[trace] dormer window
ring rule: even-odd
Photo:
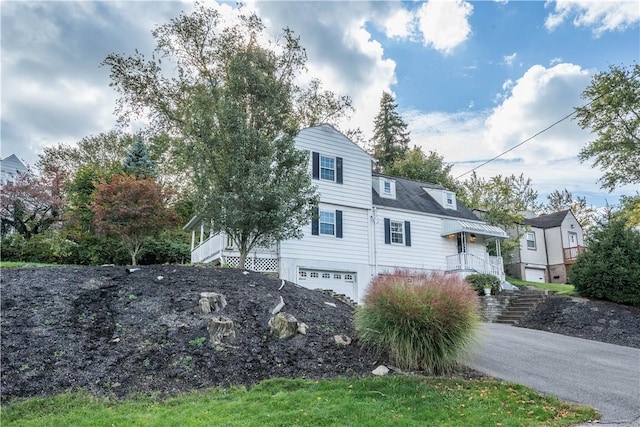
[[[383,190],[384,194],[389,195],[391,195],[391,182],[387,180],[385,180],[383,186],[384,184],[384,188]]]
[[[453,193],[449,192],[445,192],[444,195],[445,201],[445,205],[448,207],[452,207],[453,209],[455,202],[455,197]]]
[[[372,184],[374,189],[379,196],[383,198],[390,199],[396,199],[396,181],[385,177],[378,177],[374,176],[372,179]]]

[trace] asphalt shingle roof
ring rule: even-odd
[[[424,190],[424,187],[445,190],[442,186],[435,184],[420,182],[407,179],[377,173],[373,173],[372,176],[393,179],[396,183],[396,198],[392,199],[380,197],[376,190],[372,188],[373,202],[374,206],[379,206],[402,209],[451,217],[476,221],[481,221],[478,217],[458,200],[456,204],[457,210],[446,209]]]
[[[556,213],[540,215],[540,216],[533,218],[528,218],[523,220],[523,223],[529,225],[533,227],[540,228],[544,229],[557,227],[561,226],[562,222],[570,211],[571,210],[564,210]]]

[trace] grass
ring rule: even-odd
[[[96,426],[288,426],[292,425],[315,426],[376,426],[392,424],[396,426],[430,425],[437,426],[563,426],[598,419],[598,413],[592,408],[565,403],[553,397],[541,395],[526,387],[505,382],[410,376],[388,376],[379,378],[322,380],[324,381],[274,379],[265,381],[248,390],[243,388],[217,389],[186,394],[164,400],[145,397],[116,401],[81,393],[69,393],[47,398],[34,398],[3,405],[0,411],[3,427],[18,426],[67,426],[71,425]]]
[[[49,267],[62,266],[59,264],[52,264],[42,263],[30,262],[8,261],[0,261],[0,268],[10,268],[33,267]]]
[[[573,285],[566,284],[548,283],[543,283],[524,281],[510,277],[507,277],[507,281],[512,284],[519,287],[524,286],[532,286],[540,290],[548,290],[553,292],[558,295],[565,295],[574,296],[576,295],[575,290]]]

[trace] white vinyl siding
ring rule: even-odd
[[[317,127],[302,130],[296,138],[296,148],[310,153],[308,170],[309,176],[313,176],[312,152],[319,153],[319,161],[321,166],[323,157],[342,159],[342,184],[330,180],[318,179],[313,180],[313,184],[317,186],[318,193],[321,198],[321,203],[334,204],[338,210],[342,206],[358,207],[364,209],[370,209],[372,197],[371,178],[371,157],[363,150],[327,124]],[[337,162],[333,165],[337,170]]]
[[[456,254],[457,250],[456,241],[441,236],[442,222],[441,218],[409,211],[403,211],[380,207],[377,211],[377,221],[375,225],[375,251],[377,262],[378,272],[390,271],[397,268],[445,270],[447,266],[446,261],[446,256]],[[385,230],[383,218],[389,217],[409,222],[411,227],[411,246],[395,244],[385,244]],[[479,244],[479,248],[483,245]]]

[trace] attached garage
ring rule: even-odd
[[[545,281],[545,269],[531,268],[526,267],[528,268],[525,268],[525,280],[528,281],[533,282],[544,283]]]
[[[339,294],[345,295],[354,301],[358,302],[357,293],[357,277],[355,272],[333,271],[328,270],[306,269],[301,268],[298,272],[298,284],[311,289],[318,289],[331,290]]]

